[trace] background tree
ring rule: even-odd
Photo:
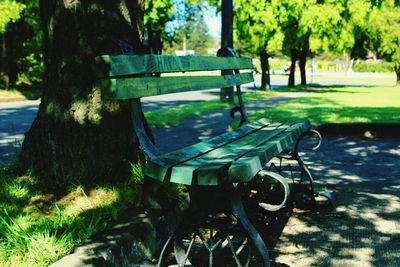
[[[166,45],[166,53],[171,54],[175,54],[175,50],[195,50],[195,55],[208,55],[208,48],[213,48],[217,46],[216,42],[210,34],[207,26],[204,20],[204,3],[200,2],[196,3],[182,2],[180,7],[176,7],[176,12],[168,31],[168,45]]]
[[[299,66],[301,77],[301,85],[307,85],[306,76],[306,64],[307,58],[316,54],[326,52],[335,51],[337,41],[340,37],[342,25],[342,21],[341,14],[344,9],[341,3],[336,1],[310,1],[312,5],[308,5],[303,11],[299,19],[297,36],[299,45],[298,49]]]
[[[238,53],[242,54],[257,55],[259,56],[261,64],[261,90],[271,90],[270,79],[269,57],[278,51],[280,51],[282,47],[283,35],[282,35],[270,1],[244,0],[237,0],[235,3],[235,41]]]
[[[393,66],[396,73],[396,85],[400,87],[400,1],[385,1],[380,7],[376,6],[372,9],[369,19],[368,37],[371,43],[371,50],[375,52],[380,57],[388,61],[393,63]]]
[[[43,1],[40,4],[41,25],[43,30],[44,60],[45,73],[44,78],[43,95],[37,116],[23,143],[19,161],[21,167],[31,171],[41,179],[62,185],[68,179],[79,180],[83,183],[93,180],[115,179],[119,176],[127,175],[128,169],[128,160],[136,151],[127,145],[131,140],[132,131],[130,127],[128,103],[105,102],[100,99],[100,92],[94,85],[99,73],[94,64],[95,56],[104,53],[120,53],[120,49],[115,45],[124,40],[132,46],[135,53],[142,53],[144,3],[140,1]]]
[[[149,44],[153,54],[161,54],[166,40],[166,23],[172,19],[173,11],[174,11],[172,1],[168,0],[149,0],[145,2],[145,12],[144,21],[145,27],[147,31]]]
[[[14,32],[9,30],[6,34],[7,29],[10,24],[17,21],[21,17],[21,13],[22,13],[26,6],[23,4],[15,1],[7,0],[0,0],[0,79],[3,75],[4,82],[4,86],[7,87],[9,82],[14,83],[16,80],[15,69],[16,61],[13,65],[9,63],[13,63],[10,59],[12,56],[12,46],[10,47],[11,40],[14,36]]]

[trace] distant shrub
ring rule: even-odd
[[[20,71],[19,76],[19,83],[22,84],[31,84],[38,83],[42,81],[43,71],[44,73],[43,55],[41,54],[35,54],[31,53],[25,57],[20,58],[18,62],[19,64]]]
[[[394,68],[393,63],[389,62],[382,61],[376,62],[356,61],[353,67],[353,70],[357,72],[393,72],[394,70]]]

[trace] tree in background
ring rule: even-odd
[[[133,131],[130,126],[129,103],[108,102],[100,100],[100,90],[94,85],[99,74],[94,63],[95,57],[100,54],[121,53],[121,49],[117,45],[123,39],[132,47],[134,52],[139,54],[143,52],[143,23],[144,3],[140,1],[47,1],[41,0],[40,5],[41,24],[43,32],[44,56],[44,79],[43,94],[37,115],[23,143],[18,162],[23,169],[30,171],[46,184],[63,186],[72,180],[78,180],[83,184],[94,181],[99,182],[128,175],[129,171],[128,161],[135,153],[135,144],[129,145]]]
[[[381,4],[383,5],[373,7],[369,19],[368,35],[371,46],[370,47],[372,51],[376,52],[378,56],[388,61],[393,63],[393,66],[396,73],[396,85],[400,87],[400,1],[386,1]]]
[[[175,54],[175,50],[195,50],[195,55],[208,55],[208,48],[212,48],[216,46],[216,42],[209,33],[208,28],[204,20],[204,3],[200,2],[194,3],[184,1],[180,1],[180,7],[176,6],[175,14],[168,30],[167,40],[169,44],[164,51],[168,54]]]
[[[341,13],[344,9],[340,2],[334,1],[310,1],[313,3],[307,6],[302,13],[298,23],[298,31],[297,35],[299,46],[297,49],[298,51],[299,66],[301,77],[301,84],[306,86],[306,65],[307,57],[313,56],[316,54],[325,52],[334,51],[337,49],[336,45],[337,41],[340,37],[342,25]]]
[[[262,77],[261,82],[261,90],[271,90],[270,79],[269,57],[278,51],[280,51],[282,47],[283,37],[277,21],[275,17],[273,7],[269,1],[247,0],[236,0],[235,5],[235,41],[237,49],[237,52],[241,54],[246,53],[259,56],[261,64],[261,73]]]
[[[24,4],[15,1],[9,0],[0,0],[0,63],[0,78],[4,79],[3,83],[5,87],[8,87],[9,82],[13,83],[16,81],[15,68],[15,64],[9,64],[12,63],[10,59],[12,56],[12,47],[9,46],[10,42],[10,38],[13,33],[7,32],[8,26],[12,23],[17,21],[21,16],[21,14],[26,7]]]
[[[145,11],[144,22],[148,37],[148,41],[153,54],[161,54],[166,40],[166,23],[171,20],[174,11],[172,1],[168,0],[149,0],[145,2]]]

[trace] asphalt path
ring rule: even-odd
[[[18,101],[20,102],[4,103],[0,103],[0,165],[12,160],[13,157],[20,148],[22,142],[26,132],[29,130],[38,110],[39,101]]]
[[[9,162],[18,151],[24,138],[24,134],[28,131],[35,117],[38,110],[39,101],[0,102],[0,165]],[[158,109],[183,104],[210,100],[219,99],[219,89],[212,89],[210,90],[198,91],[174,94],[142,98],[143,108],[144,112]],[[282,101],[286,101],[296,97],[301,97],[304,95],[294,95],[288,94],[278,98],[246,106],[249,110],[266,107],[272,104],[278,104]],[[201,132],[199,137],[188,139],[186,144],[197,142],[202,139],[208,138],[212,135],[225,130],[218,123],[214,125],[222,128],[216,131],[215,129],[204,130],[200,129],[200,131],[195,129],[195,133]],[[281,75],[272,79],[272,83],[273,88],[278,88],[287,84],[287,76]],[[254,91],[261,85],[259,77],[254,84],[249,84],[243,87],[243,93]],[[227,112],[223,113],[221,120],[227,120]],[[336,74],[338,79],[333,83],[340,84],[340,74]],[[164,131],[159,131],[155,130],[155,135],[163,135]],[[172,149],[172,147],[165,147],[166,151]],[[328,82],[320,84],[332,84]],[[203,125],[204,128],[211,125]],[[190,121],[186,124],[194,123]],[[202,121],[201,117],[197,120]]]

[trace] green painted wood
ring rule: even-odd
[[[152,159],[146,164],[145,175],[161,181],[165,180],[167,172],[173,166],[180,163],[185,162],[208,152],[214,149],[221,147],[242,137],[253,133],[271,124],[269,120],[265,119],[261,119],[255,122],[247,124],[233,131],[227,132],[207,140],[182,149],[177,150]],[[182,179],[181,183],[188,184],[192,184],[192,176]]]
[[[216,149],[212,150],[205,154],[188,161],[176,165],[172,167],[170,181],[180,183],[188,177],[195,176],[197,177],[197,183],[200,185],[217,185],[223,182],[227,176],[227,169],[233,161],[247,153],[257,148],[257,146],[264,143],[286,129],[288,126],[278,123],[274,123],[251,134],[242,137],[230,143]]]
[[[176,56],[154,55],[105,55],[96,58],[97,65],[102,69],[103,77],[128,76],[126,75],[174,72],[206,71],[219,70],[246,69],[254,69],[252,59],[248,58],[228,57],[195,56],[186,56],[180,57]]]
[[[286,148],[294,143],[301,134],[305,132],[311,128],[310,122],[308,120],[306,121],[298,122],[289,127],[286,131],[282,133],[246,155],[235,161],[230,167],[228,171],[229,175],[229,182],[245,182],[251,180],[270,160],[281,152]]]
[[[185,76],[163,77],[151,77],[131,78],[127,78],[103,80],[101,83],[102,93],[102,98],[110,100],[123,100],[166,94],[183,92],[201,90],[246,84],[254,81],[252,73],[242,73],[240,74],[217,76]]]

